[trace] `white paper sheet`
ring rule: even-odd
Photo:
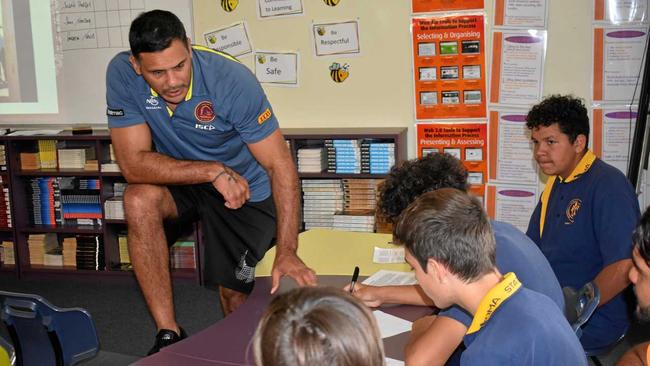
[[[490,140],[497,145],[497,157],[491,157],[497,159],[496,170],[496,174],[490,173],[499,181],[525,183],[537,183],[538,179],[538,166],[534,160],[530,136],[530,132],[525,124],[526,111],[522,110],[505,110],[497,112],[497,119],[490,123],[496,123],[498,136],[494,136],[495,140]]]
[[[405,263],[405,255],[404,248],[392,248],[394,249],[386,248],[374,247],[373,258],[373,263]]]
[[[386,357],[386,366],[401,366],[405,365],[405,362],[403,361],[398,360]]]
[[[381,286],[404,285],[410,285],[417,284],[417,281],[415,277],[414,272],[404,272],[384,270],[380,270],[362,282],[363,285]]]
[[[647,31],[646,27],[640,27],[636,28],[605,28],[603,37],[602,54],[603,65],[602,86],[602,101],[616,101],[630,103],[633,99],[637,100],[639,95],[638,78],[644,75],[639,73],[644,53]],[[600,45],[596,45],[596,50],[600,49]],[[636,95],[633,95],[636,88]]]
[[[530,217],[537,204],[539,197],[537,185],[501,185],[495,184],[496,189],[495,206],[496,220],[506,222],[513,225],[523,232],[526,232],[529,223]]]
[[[519,27],[530,28],[546,28],[547,20],[547,0],[505,0],[503,26],[521,28]]]
[[[375,310],[372,315],[374,315],[380,330],[381,338],[387,338],[399,334],[410,331],[412,327],[412,322],[405,320],[395,316],[391,315],[379,310]]]
[[[59,129],[55,130],[54,129],[52,130],[18,130],[10,133],[9,136],[27,136],[46,135],[54,135],[58,134],[64,130]]]

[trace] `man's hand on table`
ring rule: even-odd
[[[275,293],[279,287],[281,277],[286,275],[294,279],[299,286],[313,286],[317,285],[317,280],[315,272],[304,264],[304,263],[294,252],[288,252],[282,253],[278,251],[275,258],[272,271],[272,285],[271,294]]]

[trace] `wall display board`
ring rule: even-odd
[[[526,126],[526,110],[503,110],[490,111],[489,127],[490,125],[489,144],[489,177],[490,181],[510,182],[532,184],[538,184],[538,166],[533,157],[533,152],[530,131]]]
[[[625,174],[627,173],[627,167],[629,159],[632,138],[634,134],[634,129],[636,124],[637,110],[638,106],[603,106],[601,107],[595,107],[592,112],[592,116],[593,131],[592,136],[593,142],[592,144],[594,153],[604,161],[620,170]]]
[[[278,53],[268,52],[256,51],[254,56],[255,64],[255,74],[259,82],[267,85],[284,86],[298,86],[298,76],[299,54],[295,52]]]
[[[602,21],[616,24],[646,22],[648,21],[648,8],[650,1],[648,0],[594,0],[594,21]]]
[[[494,0],[494,25],[498,27],[525,28],[547,28],[547,22],[548,4],[547,0]]]
[[[544,64],[546,49],[547,31],[502,30],[493,32],[493,41],[491,85],[490,102],[508,105],[529,105],[537,103],[542,97],[543,86]]]
[[[432,15],[424,17],[413,17],[412,22],[413,60],[416,119],[479,118],[486,117],[486,101],[484,19],[484,15],[461,15],[445,16]]]
[[[530,218],[539,200],[539,185],[518,185],[496,184],[490,183],[487,188],[487,209],[488,215],[496,220],[510,223],[522,231],[526,233]]]
[[[412,13],[425,13],[441,11],[451,11],[464,10],[483,9],[484,7],[484,0],[412,0]]]
[[[637,99],[640,89],[639,81],[643,76],[641,70],[647,35],[647,28],[643,26],[625,27],[604,27],[598,26],[594,28],[593,73],[593,93],[592,98],[594,102],[630,103]]]
[[[471,186],[471,191],[479,197],[483,197],[487,178],[487,125],[483,123],[419,123],[417,127],[417,153],[419,157],[437,153],[448,153],[460,159],[468,172],[468,181]]]

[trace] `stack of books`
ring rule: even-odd
[[[130,257],[128,249],[128,245],[127,238],[126,234],[119,234],[118,237],[119,254],[120,262],[120,268],[123,270],[130,270],[132,269]]]
[[[56,265],[59,261],[51,257],[54,255],[61,255],[59,251],[60,250],[56,234],[52,233],[46,234],[31,234],[28,238],[28,242],[30,265],[35,266],[39,266],[46,265],[46,254],[48,254],[48,265]],[[62,265],[62,258],[61,260],[61,267]]]
[[[367,139],[361,143],[361,172],[369,174],[387,174],[395,163],[395,146],[394,142],[384,142]]]
[[[54,226],[63,224],[61,212],[61,205],[59,183],[60,178],[49,177],[30,178],[30,184],[27,189],[28,193],[28,198],[27,202],[31,202],[31,207],[28,207],[32,224]]]
[[[1,183],[0,188],[2,189],[2,193],[0,196],[0,228],[9,228],[13,227],[12,221],[12,217],[10,207],[11,207],[10,202],[10,195],[9,188],[2,183]],[[1,181],[1,176],[0,180]]]
[[[104,248],[100,236],[90,235],[77,235],[76,238],[77,244],[76,261],[77,269],[90,270],[94,270],[96,271],[105,269],[104,254]]]
[[[346,210],[335,213],[333,229],[345,231],[370,232],[374,232],[375,224],[375,216],[373,210]]]
[[[41,167],[40,163],[39,154],[38,152],[21,152],[20,155],[21,170],[37,170]]]
[[[67,189],[61,191],[61,202],[64,224],[75,225],[101,225],[102,214],[99,190],[81,189]]]
[[[77,249],[77,242],[76,237],[72,236],[73,237],[65,237],[62,244],[63,266],[68,267],[77,268],[77,261],[76,257]]]
[[[375,211],[378,192],[377,186],[384,180],[380,179],[343,179],[342,182],[344,193],[344,206],[346,210],[368,210]]]
[[[58,149],[58,164],[60,169],[74,169],[83,170],[86,166],[87,160],[95,160],[95,149],[92,147],[81,147],[77,148],[66,147]],[[95,162],[90,164],[97,164],[96,160]]]
[[[10,241],[3,241],[1,245],[2,255],[2,263],[5,265],[15,265],[15,260],[14,243]]]
[[[356,174],[361,173],[361,161],[360,140],[332,139],[328,139],[323,141],[327,150],[327,172],[331,173],[348,174]]]
[[[38,140],[38,151],[40,163],[40,167],[43,169],[57,169],[57,150],[56,148],[57,144],[57,140]]]
[[[124,220],[125,218],[123,204],[123,197],[119,196],[111,197],[104,202],[104,211],[105,219],[110,220]]]
[[[170,259],[171,263],[171,267],[175,269],[196,269],[195,252],[195,241],[177,241],[171,248]]]
[[[103,163],[101,165],[101,171],[106,172],[120,172],[119,166],[116,159],[113,146],[111,143],[109,146],[109,152],[110,158],[109,162]]]
[[[59,246],[51,249],[45,252],[44,259],[44,265],[50,267],[63,267],[64,263],[63,259],[62,250]]]
[[[60,226],[67,225],[101,225],[102,216],[100,198],[100,179],[81,179],[74,177],[40,177],[31,179],[28,192],[31,205],[28,209],[32,223],[36,225]]]
[[[315,148],[303,148],[299,149],[297,154],[298,158],[298,171],[302,173],[320,173],[326,169],[326,154],[324,154],[322,146]]]
[[[333,228],[334,213],[343,209],[343,191],[340,179],[303,179],[301,182],[303,198],[303,220],[306,230],[314,228]]]
[[[7,169],[7,162],[6,157],[5,146],[4,144],[0,144],[0,170],[2,171],[6,171]]]

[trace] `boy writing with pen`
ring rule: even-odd
[[[393,168],[381,188],[378,204],[379,212],[395,224],[404,210],[421,194],[443,188],[455,188],[466,192],[468,188],[467,172],[459,160],[449,154],[434,154],[418,159],[411,160]],[[536,245],[523,233],[511,225],[491,220],[490,225],[495,238],[496,252],[496,267],[502,273],[514,272],[526,287],[548,296],[560,310],[564,311],[564,300],[561,288],[548,262]],[[414,323],[412,335],[405,351],[407,365],[434,365],[457,364],[464,348],[461,342],[472,321],[472,317],[460,307],[451,307],[440,312],[438,316],[426,317]],[[389,286],[379,287],[356,284],[353,294],[367,305],[373,307],[379,306],[385,303],[423,305],[433,305],[433,301],[427,295],[420,286]]]

